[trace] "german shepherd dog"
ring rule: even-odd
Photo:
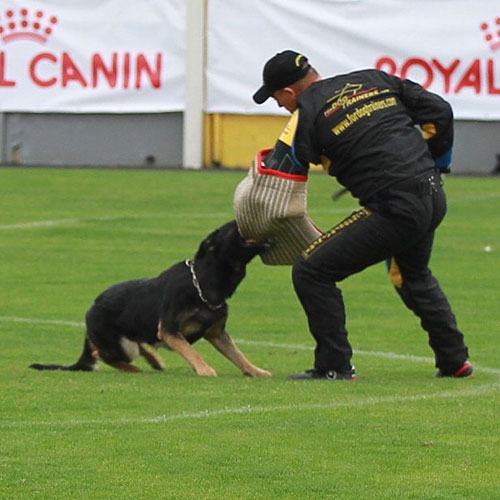
[[[232,362],[246,375],[254,377],[271,376],[270,372],[254,366],[237,347],[225,329],[228,312],[227,298],[231,297],[246,274],[246,265],[258,254],[266,249],[266,245],[244,240],[239,233],[236,222],[231,221],[213,232],[201,242],[194,259],[177,263],[156,277],[126,281],[112,286],[99,295],[86,315],[86,333],[83,351],[77,362],[71,366],[32,364],[31,368],[42,370],[92,371],[96,369],[99,360],[119,370],[130,372],[140,372],[140,368],[130,363],[141,354],[154,369],[161,370],[165,368],[163,360],[149,345],[157,347],[162,345],[181,354],[199,376],[217,376],[216,372],[193,347],[193,343],[203,337]]]

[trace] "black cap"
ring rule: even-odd
[[[263,84],[253,96],[253,100],[258,104],[262,104],[278,90],[293,84],[305,76],[311,67],[306,57],[292,50],[287,50],[274,55],[265,65],[263,71]]]

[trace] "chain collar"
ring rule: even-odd
[[[216,305],[211,304],[204,296],[197,278],[194,268],[194,260],[185,260],[185,264],[189,269],[191,273],[193,286],[194,286],[198,293],[199,298],[207,305],[210,310],[215,311],[220,310],[224,306],[224,302]]]

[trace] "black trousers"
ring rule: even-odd
[[[436,366],[445,372],[453,372],[463,364],[468,356],[468,351],[448,301],[428,266],[431,255],[435,230],[442,220],[446,212],[446,199],[439,176],[431,172],[422,178],[399,184],[381,193],[363,209],[355,213],[314,242],[297,261],[293,268],[292,274],[295,290],[307,316],[310,330],[317,343],[314,367],[322,371],[332,370],[347,371],[351,368],[352,349],[347,336],[345,311],[341,290],[335,285],[347,277],[388,258],[392,258],[392,272],[396,289],[406,306],[420,318],[422,327],[428,332],[429,344],[435,354]]]

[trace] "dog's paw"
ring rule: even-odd
[[[217,377],[217,373],[214,369],[207,365],[206,366],[197,368],[195,371],[196,371],[197,375],[207,377]]]
[[[245,375],[251,377],[272,377],[272,373],[266,370],[258,368],[259,367],[254,367],[251,371],[245,372]]]

